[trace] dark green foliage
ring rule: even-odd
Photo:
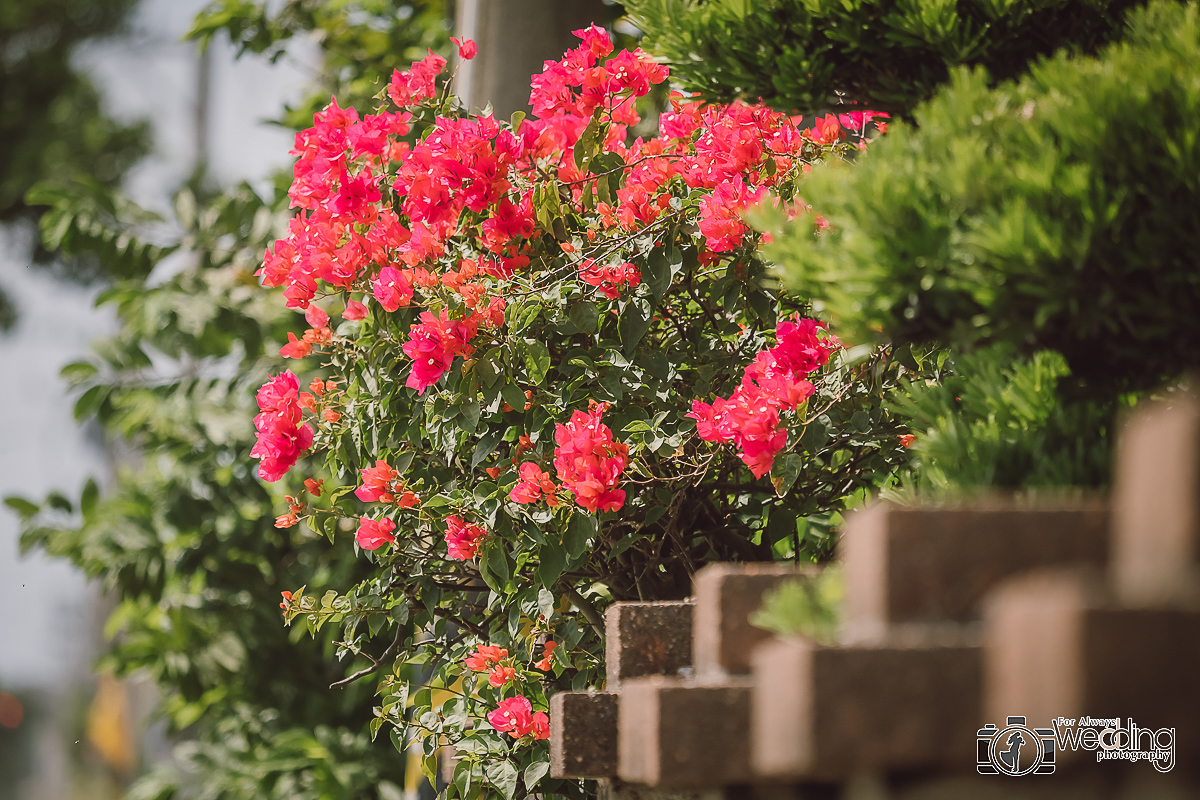
[[[674,80],[709,100],[759,99],[781,110],[811,113],[848,103],[875,110],[904,113],[916,103],[930,96],[956,66],[984,66],[996,80],[1019,76],[1031,62],[1064,46],[1091,53],[1119,32],[1119,21],[1136,0],[631,0],[625,4],[633,21],[646,32],[644,46],[669,62]]]
[[[879,330],[897,342],[942,342],[964,350],[1003,341],[1029,353],[1044,349],[1061,352],[1070,371],[1064,391],[1110,400],[1124,392],[1153,388],[1194,366],[1200,346],[1200,227],[1195,223],[1200,185],[1200,19],[1197,9],[1162,1],[1132,15],[1129,41],[1111,47],[1098,59],[1072,59],[1063,54],[1035,68],[1026,79],[991,90],[982,72],[958,71],[950,87],[916,112],[917,128],[898,126],[852,167],[816,167],[802,190],[804,198],[834,226],[826,235],[792,225],[770,251],[794,289],[822,300],[840,329]]]

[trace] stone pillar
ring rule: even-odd
[[[490,102],[496,119],[508,118],[515,110],[527,110],[531,76],[541,72],[544,60],[559,60],[565,50],[576,46],[580,42],[570,32],[594,22],[603,25],[612,14],[601,0],[457,0],[456,36],[474,40],[479,48],[475,59],[459,65],[456,81],[458,95],[471,110],[479,111]]]

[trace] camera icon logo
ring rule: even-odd
[[[1055,767],[1055,741],[1053,728],[1029,728],[1025,716],[1009,716],[1004,729],[990,723],[977,731],[977,773],[982,774],[998,774],[1016,777],[1033,774],[1041,775],[1054,773]]]

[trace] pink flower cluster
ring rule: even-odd
[[[549,506],[553,508],[559,504],[556,495],[558,487],[551,479],[549,473],[543,472],[540,466],[534,462],[523,462],[518,469],[518,482],[510,492],[510,498],[515,502],[525,504],[536,503],[544,496]]]
[[[403,347],[403,352],[414,360],[414,365],[406,383],[408,387],[416,389],[420,395],[427,388],[436,383],[449,368],[454,358],[459,355],[468,356],[474,351],[469,342],[478,330],[479,318],[474,314],[465,321],[450,320],[445,309],[436,317],[430,312],[422,312],[420,322],[413,325],[410,330],[410,339]]]
[[[533,712],[531,702],[522,695],[500,701],[497,709],[487,714],[488,721],[497,732],[505,732],[514,738],[530,736],[535,740],[547,739],[549,735],[549,719],[545,712]]]
[[[465,523],[460,516],[450,516],[446,518],[447,528],[445,539],[448,549],[448,557],[455,560],[467,560],[474,557],[478,552],[480,540],[487,534],[485,529],[478,525]]]
[[[307,423],[301,424],[302,412],[298,379],[289,369],[271,379],[259,389],[256,397],[261,412],[253,419],[258,437],[250,456],[261,460],[258,471],[260,479],[272,482],[279,480],[296,462],[300,455],[313,445],[313,430]]]
[[[555,440],[556,444],[554,463],[558,477],[564,487],[575,494],[576,503],[590,512],[619,510],[625,502],[625,491],[616,488],[619,477],[625,468],[628,458],[628,445],[613,440],[612,431],[600,420],[607,404],[596,404],[589,412],[575,411],[567,424],[556,424]]]
[[[487,645],[478,645],[475,653],[466,658],[464,662],[469,669],[476,672],[487,672],[489,676],[489,685],[498,688],[504,685],[515,677],[516,671],[514,667],[503,664],[509,657],[508,650],[497,646]]]
[[[597,287],[608,299],[615,299],[620,296],[622,287],[636,287],[641,281],[640,272],[636,266],[630,263],[610,264],[599,265],[593,259],[585,259],[580,266],[580,277],[587,284]]]
[[[840,346],[835,337],[817,335],[824,325],[810,319],[780,321],[776,329],[777,345],[758,354],[755,361],[745,370],[741,383],[729,399],[716,398],[712,405],[696,400],[688,417],[696,420],[698,434],[702,440],[712,442],[734,442],[740,450],[740,457],[757,478],[771,471],[776,454],[786,446],[787,430],[781,420],[781,412],[793,411],[813,394],[815,388],[805,377],[829,362],[830,354]]]

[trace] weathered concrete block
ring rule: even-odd
[[[746,783],[750,776],[749,708],[750,688],[748,679],[731,679],[721,685],[700,685],[685,679],[654,676],[624,681],[619,696],[618,776],[624,781],[665,788],[705,788]]]
[[[1075,720],[1084,714],[1094,718],[1132,720],[1140,727],[1155,730],[1173,727],[1176,753],[1181,763],[1200,758],[1200,683],[1195,678],[1200,661],[1200,609],[1181,607],[1137,608],[1115,606],[1096,574],[1047,571],[1017,578],[998,589],[988,602],[985,623],[985,714],[1001,722],[1007,714],[1024,714],[1032,723],[1044,726],[1061,717]],[[1070,749],[1059,754],[1060,761],[1081,757],[1094,761],[1095,753]]]
[[[892,623],[978,620],[982,601],[988,590],[1009,576],[1037,567],[1077,563],[1100,565],[1106,562],[1109,546],[1108,527],[1109,517],[1105,504],[1091,499],[1034,508],[1017,507],[999,499],[965,507],[906,509],[879,504],[850,516],[840,545],[846,574],[846,636],[851,639],[877,637]]]
[[[1152,605],[1198,592],[1200,563],[1200,401],[1194,393],[1179,392],[1162,401],[1140,405],[1120,433],[1116,454],[1113,496],[1113,576],[1117,593],[1124,604]]]
[[[749,624],[748,617],[761,607],[764,593],[785,579],[798,577],[807,573],[790,565],[767,563],[730,564],[719,563],[709,565],[696,572],[694,579],[695,610],[694,623],[693,660],[697,676],[710,676],[722,673],[739,674],[749,673],[751,652],[758,643],[770,637],[770,633]]]
[[[855,774],[972,763],[982,704],[982,651],[976,638],[961,635],[947,638],[915,637],[907,641],[873,646],[823,646],[801,638],[767,642],[755,652],[751,712],[753,769],[758,778],[774,780],[815,779],[842,779]]]
[[[550,775],[559,778],[610,778],[616,776],[617,760],[617,729],[618,699],[616,694],[604,692],[560,692],[550,697]]]
[[[666,602],[623,602],[612,605],[605,614],[607,686],[609,690],[616,690],[624,679],[653,675],[677,675],[680,669],[690,666],[692,661],[693,604],[689,601],[670,601]]]

